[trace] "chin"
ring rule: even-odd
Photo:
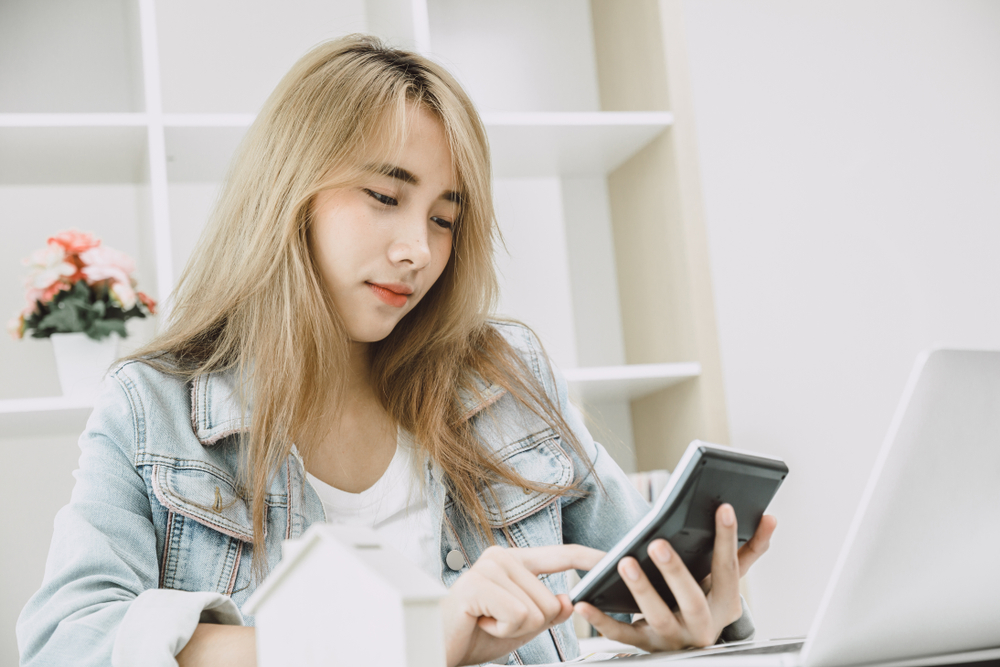
[[[365,325],[349,327],[348,333],[352,341],[362,343],[371,343],[380,341],[386,338],[395,328],[396,322],[390,323],[370,323]]]

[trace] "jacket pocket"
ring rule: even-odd
[[[571,483],[574,475],[572,461],[563,449],[556,433],[549,427],[503,446],[496,454],[501,462],[529,481],[551,486],[555,490]],[[507,483],[496,483],[492,485],[493,494],[484,493],[482,498],[488,521],[493,528],[501,528],[515,523],[537,512],[555,500],[552,494],[514,486]]]
[[[233,482],[229,479],[200,468],[173,467],[158,464],[153,466],[152,475],[153,490],[159,502],[172,512],[189,518],[207,527],[244,542],[252,542],[253,529],[248,505],[238,493]]]

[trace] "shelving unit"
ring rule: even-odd
[[[4,433],[4,438],[33,437],[47,435],[55,435],[71,432],[81,432],[94,405],[92,400],[74,399],[60,396],[54,397],[19,399],[8,399],[0,401],[0,432]]]
[[[642,364],[566,369],[564,373],[572,397],[584,402],[594,402],[623,400],[632,401],[645,397],[684,381],[696,378],[701,374],[701,365],[695,361],[686,363]]]
[[[497,210],[509,254],[497,255],[505,286],[501,311],[531,324],[569,380],[575,397],[624,443],[619,460],[627,470],[670,467],[691,437],[727,441],[726,422],[700,203],[677,0],[510,0],[500,3],[453,0],[309,0],[201,3],[195,0],[79,0],[70,14],[49,24],[48,14],[27,0],[15,0],[0,7],[0,218],[17,232],[0,252],[0,281],[16,286],[20,259],[42,244],[47,234],[69,226],[92,231],[138,260],[140,287],[162,299],[173,286],[202,229],[232,155],[266,95],[292,63],[314,43],[352,31],[372,31],[401,46],[419,49],[451,69],[469,90],[483,114],[493,151]],[[0,345],[0,373],[26,379],[13,393],[0,394],[0,429],[14,436],[80,430],[88,406],[59,399],[47,343],[4,341]],[[0,306],[11,314],[20,308],[20,294],[0,294]],[[93,90],[75,80],[79,69],[96,84]],[[28,87],[1,83],[14,75]],[[45,199],[41,216],[34,202]]]

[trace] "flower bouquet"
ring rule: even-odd
[[[136,265],[128,255],[103,245],[89,234],[70,229],[48,239],[47,245],[23,261],[32,269],[26,281],[26,308],[7,325],[11,335],[18,340],[29,332],[33,338],[46,338],[59,333],[83,333],[95,341],[103,339],[114,333],[126,338],[125,320],[155,314],[156,303],[149,296],[135,290],[136,282],[132,275]]]

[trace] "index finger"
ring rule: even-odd
[[[545,546],[514,549],[509,550],[513,556],[519,559],[522,565],[535,575],[561,572],[571,569],[590,570],[604,557],[605,552],[585,546],[572,544]]]
[[[745,576],[750,567],[768,550],[770,541],[777,524],[777,519],[772,515],[764,515],[761,520],[752,538],[739,549],[738,556],[739,560],[740,576]]]

